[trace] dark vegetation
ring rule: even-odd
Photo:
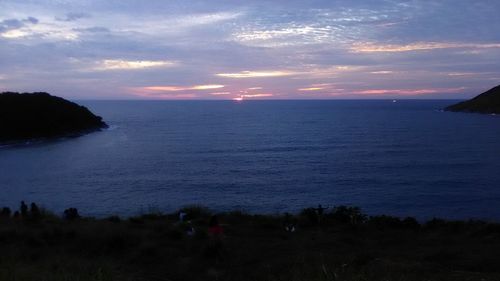
[[[53,96],[47,93],[40,92],[34,93],[23,93],[5,92],[0,94],[0,142],[11,142],[42,138],[48,138],[64,136],[73,136],[107,127],[102,118],[91,113],[87,108],[61,98]]]
[[[182,210],[185,215],[180,222],[179,213],[170,214],[152,213],[126,219],[115,216],[103,219],[81,218],[75,208],[67,209],[61,218],[33,205],[23,204],[18,212],[5,208],[0,211],[0,280],[253,280],[398,280],[500,280],[500,225],[478,221],[447,221],[434,219],[423,224],[412,218],[403,219],[387,216],[367,216],[358,208],[341,206],[319,213],[317,208],[304,209],[299,215],[252,215],[237,211],[217,214],[224,232],[223,236],[214,237],[207,229],[212,213],[202,207],[189,207]]]
[[[449,106],[444,110],[450,111],[473,112],[490,114],[495,113],[500,113],[500,85],[499,85],[477,96],[472,99]]]

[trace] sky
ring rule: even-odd
[[[314,0],[307,1],[285,0],[264,1],[216,0],[197,1],[121,0],[0,0],[0,91],[45,91],[55,95],[73,99],[368,99],[420,98],[457,99],[469,98],[500,84],[500,0],[445,0],[436,1]]]

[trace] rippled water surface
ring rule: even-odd
[[[242,209],[247,211],[272,213],[297,210],[320,203],[327,205],[347,204],[360,206],[370,214],[412,215],[423,219],[437,216],[449,218],[484,218],[500,221],[500,116],[442,112],[438,110],[454,101],[415,101],[401,100],[395,103],[388,101],[254,101],[250,102],[212,101],[89,101],[80,102],[107,121],[111,129],[77,138],[24,146],[0,148],[0,205],[16,206],[20,200],[35,201],[57,213],[70,206],[77,207],[83,214],[100,216],[110,214],[131,215],[151,209],[170,211],[187,204],[202,204],[217,210]]]

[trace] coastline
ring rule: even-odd
[[[101,132],[102,131],[110,129],[107,125],[106,127],[98,127],[90,129],[79,131],[70,132],[48,137],[33,138],[27,139],[20,139],[6,140],[4,141],[0,140],[0,149],[4,148],[15,147],[24,147],[34,145],[54,142],[63,141],[67,139],[71,139],[80,137],[97,132]]]

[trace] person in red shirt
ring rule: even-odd
[[[215,238],[216,237],[220,237],[222,234],[223,236],[223,229],[220,225],[218,219],[219,218],[215,215],[211,217],[209,224],[208,233]]]

